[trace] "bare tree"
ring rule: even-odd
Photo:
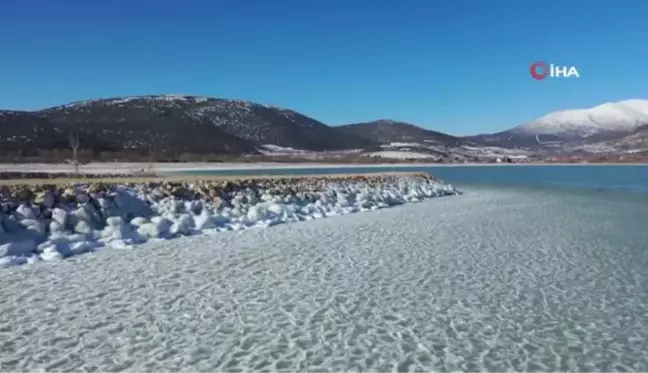
[[[74,168],[74,172],[77,176],[78,175],[79,163],[78,154],[78,150],[80,145],[79,136],[77,132],[75,131],[71,131],[69,135],[69,144],[72,150],[72,160]]]

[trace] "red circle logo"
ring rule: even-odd
[[[545,62],[541,61],[537,61],[530,65],[530,73],[533,78],[537,80],[542,80],[547,77],[547,76],[549,72],[549,68],[547,64]]]

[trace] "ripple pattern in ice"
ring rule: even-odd
[[[483,189],[455,198],[434,200],[398,208],[258,230],[186,238],[160,243],[149,243],[137,250],[103,251],[90,258],[82,256],[52,265],[14,268],[0,272],[0,370],[107,371],[361,371],[508,371],[615,371],[648,369],[648,247],[648,205],[645,200],[535,191],[502,191]]]

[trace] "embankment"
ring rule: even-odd
[[[221,176],[158,178],[105,178],[89,180],[56,179],[48,180],[4,180],[0,188],[0,266],[9,266],[35,262],[57,260],[104,248],[124,248],[151,240],[162,240],[197,234],[206,231],[238,230],[253,227],[261,227],[379,209],[410,202],[419,202],[427,198],[459,194],[456,189],[426,174],[398,173],[394,174],[253,177],[237,178]]]

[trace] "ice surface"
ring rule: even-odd
[[[168,172],[191,171],[222,170],[238,170],[299,169],[328,168],[334,169],[355,168],[382,168],[386,167],[395,168],[421,167],[426,165],[421,163],[409,164],[358,164],[314,163],[298,162],[294,163],[280,162],[247,162],[243,163],[213,162],[160,163],[128,162],[96,162],[82,165],[79,172],[97,174],[108,174],[136,172],[150,168],[154,171],[160,173]],[[55,164],[39,163],[21,164],[1,163],[0,171],[9,172],[37,172],[60,173],[70,173],[74,169],[68,164]],[[431,163],[430,165],[438,166],[438,163]]]
[[[23,203],[13,211],[0,211],[0,268],[36,262],[58,260],[108,247],[122,248],[143,243],[150,239],[167,239],[213,231],[239,230],[244,228],[263,227],[374,210],[435,197],[459,194],[452,185],[417,176],[402,176],[375,182],[330,180],[325,186],[315,188],[307,193],[298,191],[293,195],[279,195],[269,190],[243,190],[236,192],[231,201],[219,200],[217,206],[211,199],[189,200],[170,195],[164,196],[162,189],[120,186],[115,191],[92,200],[84,190],[65,190],[71,195],[75,195],[78,203],[74,202],[43,210],[39,206]]]
[[[135,250],[108,250],[46,265],[14,267],[0,272],[0,370],[131,371],[393,371],[483,371],[648,371],[648,281],[645,226],[648,210],[645,200],[626,199],[610,194],[580,192],[576,194],[502,190],[469,190],[463,196],[437,199],[374,212],[279,226],[270,229],[229,232],[148,243]]]

